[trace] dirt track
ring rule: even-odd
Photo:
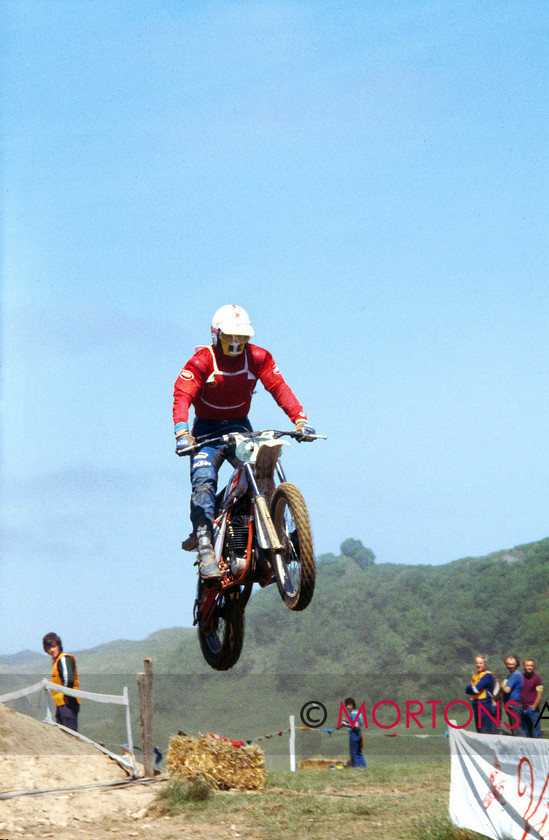
[[[127,780],[127,774],[117,763],[94,748],[53,727],[0,705],[0,793],[56,789],[54,793],[20,795],[0,800],[0,840],[9,840],[22,836],[27,840],[106,840],[116,835],[126,838],[141,838],[196,837],[211,840],[220,836],[220,825],[189,826],[180,818],[160,817],[148,811],[159,784],[130,785],[119,788],[96,787],[84,790],[74,790],[82,786],[114,784]],[[235,825],[222,826],[222,834],[227,837],[243,836]]]
[[[112,759],[52,726],[12,711],[0,705],[0,840],[112,840],[113,836],[143,840],[209,840],[240,838],[244,840],[267,840],[273,837],[314,837],[318,840],[331,840],[335,836],[358,840],[368,837],[372,840],[407,840],[418,836],[417,825],[437,826],[446,818],[449,784],[448,767],[444,764],[438,769],[429,763],[399,768],[382,767],[365,775],[355,770],[332,775],[330,770],[321,771],[316,782],[312,775],[300,790],[301,774],[294,779],[296,787],[270,787],[265,794],[218,792],[203,810],[194,803],[175,816],[162,816],[155,802],[156,794],[166,782],[162,778],[142,784],[128,783],[125,771]],[[9,792],[29,792],[53,788],[49,793],[7,796]]]

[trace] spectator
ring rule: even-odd
[[[476,729],[480,734],[495,734],[498,728],[491,718],[495,718],[497,709],[493,701],[493,694],[497,680],[492,672],[488,670],[485,657],[478,655],[475,659],[475,666],[478,672],[472,676],[471,681],[465,688],[465,692],[473,697],[472,704]]]
[[[356,704],[354,698],[349,697],[345,699],[344,704],[351,721],[343,720],[343,725],[349,727],[349,740],[350,762],[351,767],[360,768],[366,768],[367,766],[362,750],[364,741],[364,736],[361,728],[364,724],[363,715],[356,710]]]
[[[541,725],[539,719],[540,713],[538,709],[541,701],[543,690],[542,680],[535,672],[535,663],[533,659],[529,658],[524,660],[523,667],[523,682],[521,694],[522,713],[521,718],[522,726],[526,737],[535,738],[542,738]]]
[[[47,633],[43,639],[43,650],[52,657],[52,667],[51,682],[73,689],[79,689],[79,682],[74,655],[64,653],[60,637],[54,633]],[[80,699],[67,695],[60,691],[52,691],[52,696],[56,705],[56,722],[74,731],[78,731],[78,716],[80,705]]]
[[[507,730],[509,734],[520,736],[524,736],[524,732],[521,722],[521,715],[522,709],[521,698],[521,694],[523,683],[523,678],[518,669],[520,668],[520,661],[516,655],[510,655],[504,658],[504,662],[509,672],[507,678],[501,683],[501,689],[509,723],[510,729]],[[519,722],[517,727],[517,717]]]

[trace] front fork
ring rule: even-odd
[[[286,482],[286,479],[282,465],[279,459],[276,462],[276,469],[280,482]]]
[[[245,465],[246,472],[252,492],[256,514],[255,518],[258,541],[261,548],[268,550],[274,553],[282,551],[283,547],[280,542],[271,517],[265,497],[259,490],[251,466],[248,464]],[[279,471],[277,462],[277,471],[279,475],[284,472],[281,467]]]

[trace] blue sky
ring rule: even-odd
[[[223,303],[241,303],[253,319],[256,343],[268,347],[317,428],[329,440],[285,451],[285,470],[308,500],[317,553],[334,552],[351,535],[373,549],[379,562],[438,564],[547,537],[548,295],[548,8],[546,2],[386,2],[232,2],[5,0],[0,11],[2,79],[2,566],[1,653],[40,648],[42,633],[55,629],[72,650],[119,638],[139,639],[163,627],[190,624],[196,573],[178,543],[188,532],[188,465],[174,455],[171,408],[174,379],[196,345],[208,342],[211,316]],[[289,427],[284,415],[267,394],[257,392],[250,417],[256,427]]]

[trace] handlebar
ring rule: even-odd
[[[285,436],[291,437],[304,442],[308,442],[317,439],[328,439],[323,435],[312,434],[304,435],[294,430],[290,431],[264,430],[263,431],[230,433],[211,437],[207,435],[200,436],[195,439],[195,444],[177,452],[181,456],[190,455],[207,444],[224,442],[228,445],[236,444],[236,434],[246,438],[253,439],[262,436],[268,432],[272,433],[274,438],[279,438]]]

